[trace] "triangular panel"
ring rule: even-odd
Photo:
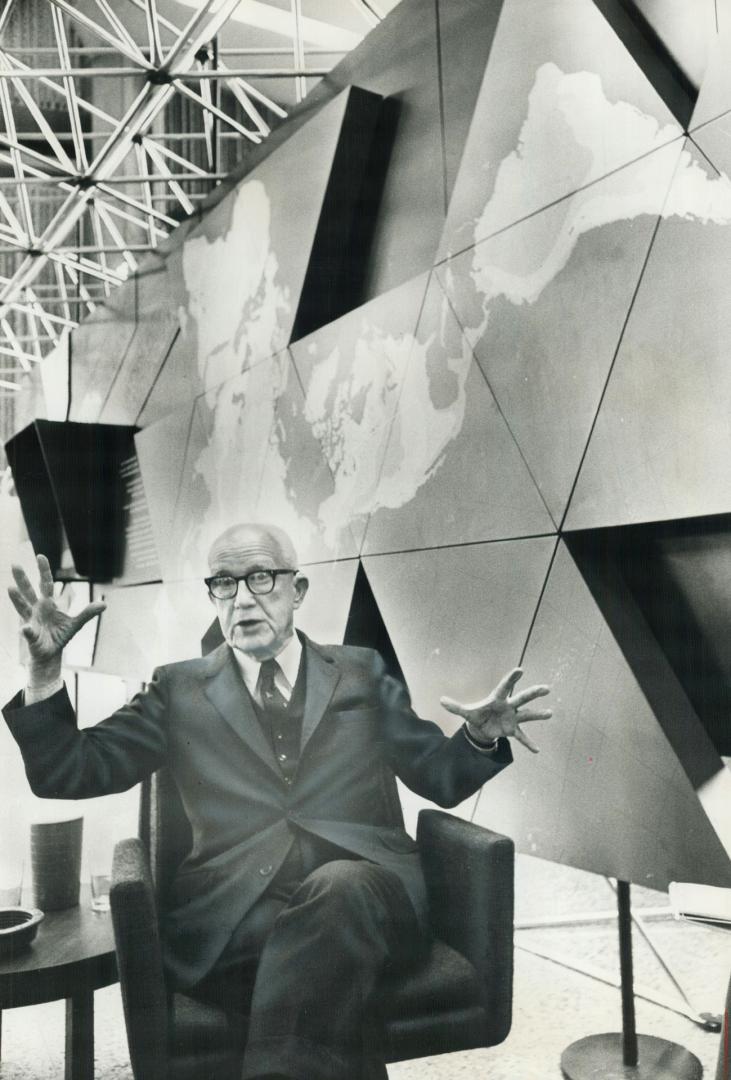
[[[707,67],[690,124],[691,131],[731,110],[731,67],[728,62],[731,51],[731,6],[726,2],[724,11],[719,8],[719,33],[710,47]]]
[[[440,252],[444,256],[459,251],[664,144],[682,133],[675,120],[591,0],[505,0],[452,197]]]
[[[342,644],[345,638],[346,627],[351,609],[356,577],[359,566],[357,559],[347,559],[342,561],[301,566],[302,572],[309,580],[308,594],[302,606],[296,613],[296,625],[315,641],[324,644]]]
[[[136,327],[136,282],[132,278],[113,291],[104,305],[100,306],[72,332],[70,349],[71,375],[70,408],[69,419],[86,422],[97,421],[106,398],[125,357]]]
[[[346,115],[350,95],[346,91],[334,99],[260,163],[188,233],[179,254],[183,284],[185,315],[179,349],[195,361],[204,390],[224,382],[258,361],[286,347],[290,337],[333,164]]]
[[[731,885],[731,862],[679,760],[563,541],[555,560],[530,639],[524,663],[551,685],[554,716],[537,739],[542,753],[533,756],[516,749],[514,764],[484,790],[474,820],[511,835],[520,851],[661,890],[672,880],[702,881],[725,886]],[[707,739],[698,724],[698,739]]]
[[[368,578],[418,715],[437,722],[450,735],[461,725],[458,718],[442,709],[438,701],[443,694],[464,702],[479,700],[492,690],[502,676],[519,662],[555,544],[553,538],[536,538],[369,557],[363,560]],[[404,804],[410,821],[423,802],[409,793]],[[469,817],[475,797],[465,801],[458,813]],[[537,681],[532,666],[526,669],[525,684]]]
[[[432,277],[416,332],[415,341],[392,426],[363,547],[364,554],[456,544],[553,532],[555,527],[436,277]]]
[[[178,412],[169,414],[135,435],[135,445],[155,543],[163,577],[170,577],[177,559],[176,554],[177,545],[173,530],[176,506],[183,476],[189,439],[194,417],[194,403],[190,402],[187,407]]]
[[[495,397],[556,522],[561,522],[596,411],[682,147],[679,140],[633,163],[448,262],[437,270]]]
[[[171,280],[172,270],[165,261],[155,259],[155,264],[140,272],[135,279],[137,287],[137,319],[136,328],[122,365],[111,387],[100,416],[101,422],[135,424],[177,334],[179,329],[176,301],[183,282]]]
[[[438,0],[438,21],[447,202],[451,197],[470,124],[503,6],[503,0],[496,0],[486,3],[481,0],[464,0],[456,3],[452,0]]]
[[[731,388],[728,377],[728,342],[731,331],[727,287],[731,272],[731,180],[714,172],[689,143],[681,156],[658,231],[602,404],[566,519],[566,528],[575,529],[724,512],[731,508],[731,471],[728,464],[731,441]]]
[[[304,417],[321,446],[332,473],[334,485],[332,495],[318,506],[318,519],[326,532],[336,538],[349,527],[359,549],[367,518],[374,505],[384,453],[409,361],[416,344],[415,333],[429,277],[426,273],[385,294],[291,346],[291,351],[304,392]]]

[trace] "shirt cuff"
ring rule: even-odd
[[[26,686],[24,693],[24,704],[27,706],[37,703],[51,697],[64,687],[64,679],[60,676],[51,683],[44,684],[34,687]]]
[[[488,742],[480,742],[471,736],[465,723],[461,730],[469,745],[479,752],[485,754],[493,754],[498,748],[500,739],[496,738]]]

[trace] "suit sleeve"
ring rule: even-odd
[[[502,737],[494,754],[484,754],[472,747],[459,729],[452,737],[447,737],[435,723],[419,718],[411,707],[409,696],[405,685],[385,673],[385,666],[379,654],[374,654],[375,671],[385,720],[387,749],[390,764],[397,776],[415,793],[445,808],[457,805],[502,771],[513,760],[509,740]]]
[[[3,713],[9,728],[20,748],[31,789],[38,796],[46,798],[73,799],[89,798],[124,791],[138,783],[161,765],[165,756],[167,743],[168,690],[164,669],[157,669],[147,688],[105,720],[91,728],[78,730],[76,717],[65,687],[50,698],[25,706],[21,692],[4,707]]]

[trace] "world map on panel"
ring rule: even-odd
[[[257,365],[287,347],[281,327],[292,306],[270,235],[271,208],[265,185],[256,179],[242,184],[235,196],[227,233],[214,239],[195,235],[184,244],[183,265],[188,314],[180,316],[186,332],[194,334],[200,376],[216,388],[203,399],[207,443],[191,465],[205,493],[207,522],[216,530],[247,506],[289,528],[304,548],[318,536],[326,558],[339,553],[348,528],[362,525],[376,510],[403,508],[439,469],[463,424],[470,345],[487,332],[492,304],[499,298],[517,307],[535,303],[570,261],[580,238],[586,233],[649,214],[723,225],[731,222],[731,182],[723,175],[711,178],[680,143],[673,125],[665,126],[627,102],[608,100],[596,73],[564,73],[552,62],[538,68],[518,144],[501,162],[481,212],[471,224],[466,248],[472,246],[471,282],[477,300],[463,338],[436,331],[422,337],[418,327],[395,335],[369,306],[362,308],[357,343],[345,356],[341,348],[310,346],[309,363],[301,371],[284,352],[277,362],[277,375],[255,376]],[[553,155],[546,153],[546,131],[561,146],[563,172],[570,164],[572,193],[538,252],[524,253],[513,265],[495,265],[481,239],[491,235],[493,221],[517,220],[510,207],[524,183],[548,188]],[[304,504],[298,471],[303,444],[311,454],[313,439],[328,465],[330,480],[318,487],[318,500]],[[585,182],[608,156],[607,139],[621,139],[625,165],[604,181]],[[199,553],[203,538],[196,524],[190,525],[182,550]],[[397,407],[407,370],[410,382],[408,408]],[[451,375],[452,392],[445,395],[435,372]],[[232,303],[227,282],[236,282],[236,303]],[[250,369],[249,385],[243,388],[238,377]],[[440,293],[446,326],[449,301]],[[669,191],[664,205],[658,203],[658,190]],[[387,470],[383,469],[386,441],[390,438]]]

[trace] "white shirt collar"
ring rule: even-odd
[[[298,675],[302,654],[302,646],[297,634],[293,633],[279,653],[275,657],[280,668],[275,677],[275,684],[285,698],[289,700]],[[258,684],[261,662],[240,650],[233,648],[232,652],[249,692],[259,704]]]

